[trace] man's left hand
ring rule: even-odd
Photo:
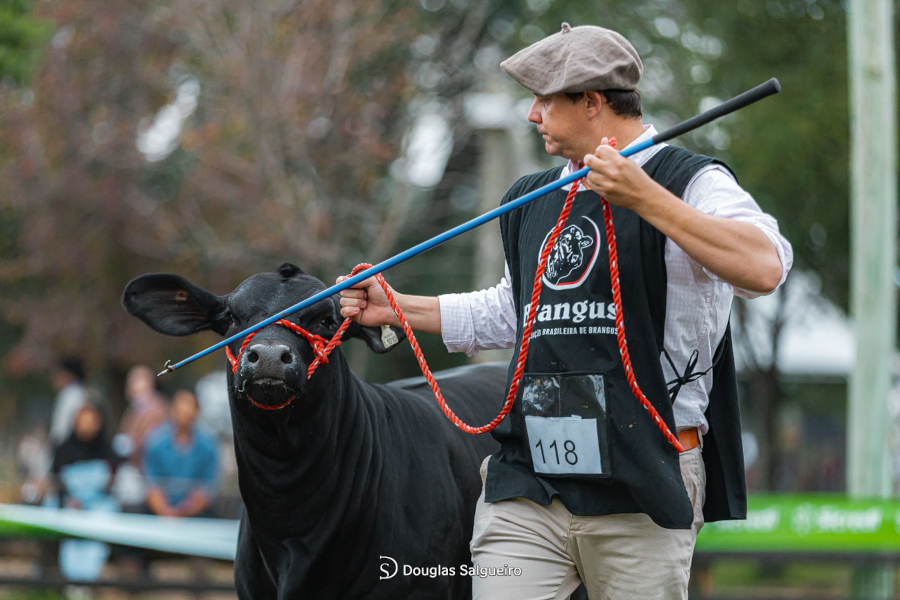
[[[594,155],[585,155],[584,164],[592,169],[584,180],[584,185],[599,194],[612,204],[638,212],[639,205],[654,192],[658,186],[637,163],[620,155],[609,142],[608,138],[603,138]]]

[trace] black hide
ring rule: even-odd
[[[385,385],[368,384],[351,373],[339,348],[306,382],[305,372],[313,356],[309,343],[283,327],[271,326],[261,331],[251,342],[289,347],[295,358],[280,380],[255,378],[246,351],[238,370],[228,378],[241,495],[247,508],[242,521],[234,577],[241,600],[354,599],[470,599],[471,579],[460,574],[460,565],[468,564],[475,505],[481,489],[480,462],[498,448],[490,435],[472,436],[455,428],[438,407],[423,377]],[[156,330],[176,335],[188,330],[222,330],[223,319],[230,319],[229,336],[325,288],[322,283],[288,264],[272,272],[252,276],[228,296],[216,297],[175,276],[154,275],[132,281],[122,298],[126,309]],[[496,415],[505,396],[506,364],[492,364],[454,369],[437,375],[450,408],[468,424],[484,425]],[[329,337],[338,326],[338,304],[327,299],[290,319],[313,333]],[[405,576],[402,567],[455,567],[456,576]],[[356,327],[347,333],[363,338],[375,351],[384,351],[376,331]],[[258,404],[275,406],[294,399],[281,410],[263,410],[249,402],[250,393]],[[400,571],[390,579],[378,579],[393,570],[393,564],[385,556],[397,561]],[[236,357],[241,344],[235,342],[231,348]]]

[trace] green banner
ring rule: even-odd
[[[753,495],[748,498],[748,514],[746,520],[709,523],[702,528],[697,540],[696,551],[701,552],[856,552],[889,553],[900,552],[900,502],[880,499],[857,500],[841,495]]]

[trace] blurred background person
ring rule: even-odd
[[[53,486],[57,494],[46,497],[45,504],[68,508],[118,513],[119,507],[110,492],[120,459],[114,451],[107,435],[104,416],[95,399],[90,397],[75,414],[72,434],[56,449],[51,469]],[[98,579],[110,555],[110,545],[98,541],[67,539],[59,543],[59,567],[66,578],[90,581]]]
[[[46,482],[52,461],[53,453],[48,438],[46,426],[38,425],[21,437],[17,446],[16,455],[16,460],[19,473],[23,481],[20,493],[21,501],[26,504],[39,504],[43,498],[46,488]]]
[[[84,383],[84,368],[80,360],[70,357],[59,359],[51,374],[53,388],[57,391],[50,425],[49,438],[54,447],[60,446],[70,435],[76,415],[87,399],[87,393]]]
[[[130,370],[126,378],[125,394],[129,404],[120,424],[120,433],[114,441],[115,448],[122,456],[130,456],[133,463],[139,466],[144,442],[148,434],[166,420],[166,406],[163,397],[156,388],[156,376],[147,365],[137,365]]]
[[[146,513],[146,487],[142,464],[144,442],[149,434],[166,420],[166,411],[165,399],[156,387],[155,373],[147,365],[136,365],[129,370],[125,382],[125,395],[128,405],[121,419],[119,433],[113,438],[113,447],[117,454],[127,460],[119,469],[112,492],[122,508],[122,513]],[[141,549],[125,546],[116,546],[117,561],[121,569],[132,577],[145,578],[150,576],[148,553]]]
[[[148,436],[145,446],[143,460],[144,470],[148,485],[147,505],[152,513],[162,516],[195,517],[213,517],[212,505],[217,477],[218,457],[216,442],[212,435],[196,424],[199,413],[199,405],[196,395],[191,391],[183,389],[176,392],[172,400],[169,420]]]
[[[107,435],[105,419],[97,403],[90,401],[83,404],[75,416],[72,433],[55,451],[51,469],[54,486],[57,491],[59,507],[91,509],[99,508],[108,509],[114,505],[109,493],[120,458],[114,451]]]

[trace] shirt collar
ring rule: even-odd
[[[639,152],[629,157],[639,165],[643,165],[653,156],[667,144],[657,144]],[[654,136],[658,133],[653,125],[644,125],[644,132],[629,144],[625,149],[630,148],[646,141]],[[584,167],[581,161],[574,161],[570,160],[563,171],[560,178],[564,177]]]

